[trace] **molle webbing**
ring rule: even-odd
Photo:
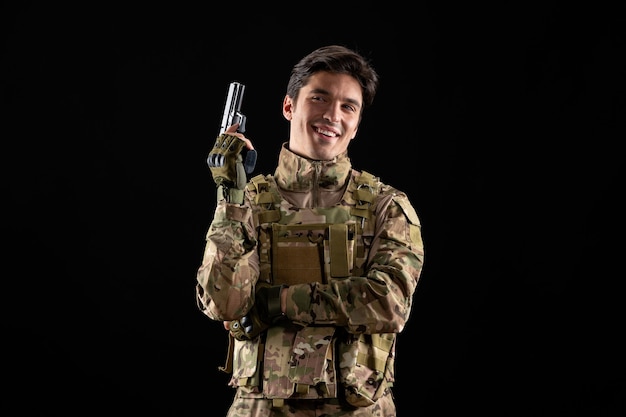
[[[353,197],[357,204],[351,209],[351,213],[356,216],[366,219],[370,219],[371,215],[370,206],[373,201],[375,196],[374,192],[375,188],[375,177],[371,174],[365,171],[362,171],[361,175],[355,178],[357,186],[353,193]]]
[[[357,358],[357,363],[363,365],[380,372],[383,372],[390,353],[392,352],[393,344],[395,340],[395,335],[390,333],[391,334],[381,334],[361,335],[359,342],[364,344],[364,348],[359,350]]]
[[[251,179],[247,187],[253,187],[256,193],[254,202],[265,209],[259,213],[259,223],[270,223],[279,221],[281,216],[279,209],[275,208],[275,204],[280,203],[280,196],[271,190],[270,184],[266,179],[264,175],[260,174]]]
[[[372,213],[372,204],[376,196],[377,188],[377,179],[371,174],[363,170],[360,175],[354,177],[355,188],[353,189],[352,196],[355,204],[350,211],[352,215],[361,219],[357,226],[357,234],[364,236],[370,233],[370,231],[365,231],[366,228],[371,229],[373,225],[371,221]],[[367,257],[366,248],[363,239],[358,239],[354,255],[354,268],[351,275],[360,276],[365,272],[363,268]]]
[[[377,194],[379,182],[376,177],[364,170],[356,175],[352,175],[343,204],[330,208],[318,209],[317,214],[325,217],[328,223],[299,223],[287,225],[279,224],[289,221],[282,217],[281,206],[282,198],[273,179],[260,175],[253,177],[248,184],[248,188],[260,210],[256,210],[259,227],[259,244],[260,278],[265,281],[287,285],[310,282],[327,282],[330,277],[339,278],[351,276],[359,276],[363,275],[372,229],[372,206]],[[345,211],[346,215],[337,215],[339,211]]]

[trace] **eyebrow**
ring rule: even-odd
[[[314,88],[309,92],[316,94],[330,95],[330,94],[327,90],[320,88]],[[360,108],[361,104],[358,100],[350,98],[348,98],[344,100]]]

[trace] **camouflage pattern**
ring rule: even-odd
[[[276,406],[272,400],[247,398],[238,392],[228,412],[226,417],[309,417],[313,416],[336,417],[396,417],[396,409],[391,391],[388,391],[384,396],[373,405],[366,407],[356,407],[348,405],[339,400],[285,400],[284,405]]]
[[[288,300],[284,319],[253,340],[234,340],[232,347],[232,376],[229,384],[238,390],[229,415],[300,415],[287,405],[294,401],[321,407],[329,415],[395,415],[391,391],[394,381],[395,335],[402,331],[410,315],[413,296],[421,273],[424,257],[420,220],[405,194],[365,172],[355,171],[345,153],[330,161],[311,161],[291,153],[284,144],[275,174],[251,178],[245,191],[245,201],[240,205],[220,201],[209,229],[203,261],[197,273],[197,299],[199,307],[210,319],[224,321],[238,320],[248,312],[254,301],[254,289],[259,280],[273,284],[288,284]]]

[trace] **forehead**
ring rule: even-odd
[[[321,71],[315,73],[310,76],[307,83],[303,88],[308,91],[313,91],[358,101],[360,103],[362,100],[362,90],[358,80],[349,74],[339,73],[334,73],[326,71]]]

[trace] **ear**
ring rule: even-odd
[[[283,102],[282,108],[283,112],[283,116],[289,121],[293,120],[292,119],[293,103],[292,98],[287,95],[285,95]]]

